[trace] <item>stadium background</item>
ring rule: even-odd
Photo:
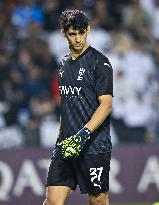
[[[0,205],[41,204],[44,196],[44,188],[46,172],[54,143],[58,134],[60,106],[60,99],[57,84],[57,77],[58,61],[68,52],[67,43],[60,33],[58,19],[61,12],[67,8],[79,9],[85,11],[89,18],[92,30],[88,40],[91,45],[107,55],[113,65],[114,73],[114,93],[111,132],[114,150],[113,154],[111,180],[111,201],[122,204],[130,202],[136,202],[140,205],[144,204],[149,205],[159,200],[159,85],[159,0],[45,0],[0,0],[0,7]],[[74,194],[80,205],[86,204],[85,197],[81,197],[77,192]],[[74,203],[73,193],[68,204]]]

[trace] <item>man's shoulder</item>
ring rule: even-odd
[[[106,64],[110,66],[111,66],[110,62],[107,56],[98,50],[94,48],[92,48],[93,54],[95,57],[95,64],[105,63],[104,66]]]
[[[104,54],[98,50],[93,47],[92,48],[92,53],[96,58],[96,60],[102,60],[103,59],[108,60],[108,57]]]
[[[59,65],[60,63],[60,67],[64,65],[70,57],[70,53],[67,54],[61,59]]]

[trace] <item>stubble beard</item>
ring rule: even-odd
[[[83,50],[85,45],[82,44],[81,46],[77,47],[76,47],[73,45],[68,46],[70,47],[70,49],[77,53],[81,53]]]

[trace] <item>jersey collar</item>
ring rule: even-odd
[[[93,48],[89,45],[87,49],[74,60],[72,58],[70,53],[70,58],[71,62],[74,62],[78,60],[92,49]]]

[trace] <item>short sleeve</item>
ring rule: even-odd
[[[109,61],[106,57],[104,57],[99,60],[98,61],[95,68],[95,84],[96,88],[97,96],[105,95],[109,94],[113,96],[113,70],[111,65]]]

